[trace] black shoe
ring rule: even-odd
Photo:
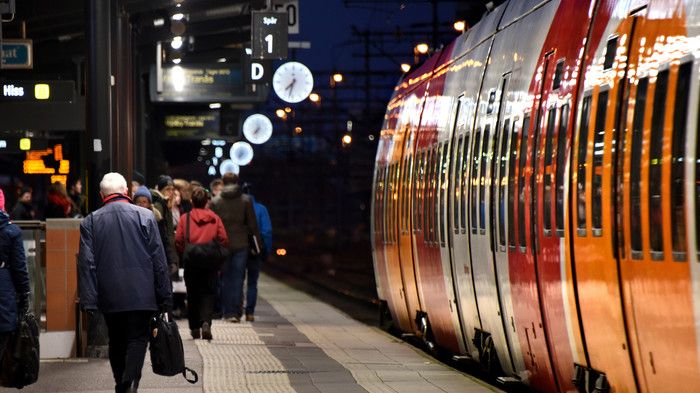
[[[191,329],[191,335],[193,339],[200,339],[201,337],[201,333],[200,329]]]
[[[139,381],[132,381],[126,391],[126,393],[137,393],[138,391]]]
[[[204,322],[202,326],[202,338],[209,341],[213,339],[211,331],[211,328],[208,322]]]

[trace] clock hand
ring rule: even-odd
[[[296,83],[296,79],[293,79],[291,83],[285,88],[285,90],[289,90],[293,89],[294,84]]]

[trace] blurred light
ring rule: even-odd
[[[184,14],[182,13],[175,13],[177,14],[173,14],[171,18],[172,20],[179,21],[183,19],[184,18]]]
[[[31,149],[31,139],[27,138],[21,138],[19,142],[20,151],[21,150],[26,151]]]
[[[244,141],[238,141],[233,144],[229,152],[231,160],[233,161],[233,163],[239,166],[244,166],[249,164],[253,160],[254,152],[252,146],[248,143]]]
[[[252,49],[250,48],[245,48],[245,53],[248,55],[252,55]]]
[[[8,148],[7,147],[7,141],[5,140],[0,140],[0,149]]]
[[[180,49],[182,47],[183,43],[183,41],[181,36],[175,36],[171,42],[171,47],[176,50]]]
[[[239,166],[235,164],[232,160],[228,159],[222,162],[219,168],[219,172],[222,176],[226,173],[230,173],[239,174],[240,170]]]
[[[349,132],[351,132],[353,128],[353,122],[350,120],[349,119],[346,123],[346,130]]]
[[[164,25],[164,19],[162,18],[157,18],[153,20],[153,23],[154,27],[160,27]]]
[[[405,73],[409,72],[411,68],[411,65],[406,63],[402,63],[400,67],[401,67],[401,70]]]
[[[212,143],[215,146],[225,146],[226,142],[225,140],[213,140]]]
[[[375,140],[375,136],[371,134],[368,136],[368,140],[370,141],[374,141]]]
[[[213,165],[209,167],[208,171],[208,175],[213,176],[217,175],[216,174],[216,169]]]
[[[181,4],[176,4],[176,7],[179,8],[181,7]]]
[[[283,248],[281,248],[276,250],[276,255],[281,256],[286,256],[287,254],[287,250]]]
[[[181,60],[180,58],[175,58],[171,60],[173,61],[172,62],[175,64],[180,64]]]
[[[348,134],[345,134],[342,138],[341,140],[344,146],[348,145],[352,143],[352,136]]]
[[[420,43],[416,45],[414,49],[415,51],[416,52],[420,54],[427,54],[429,50],[429,45],[426,43]]]
[[[201,141],[201,145],[204,146],[208,146],[212,144],[212,141],[209,139],[205,139]]]
[[[276,116],[277,116],[282,119],[284,119],[286,117],[286,113],[284,109],[277,109],[275,112]]]
[[[176,91],[180,92],[184,90],[184,86],[186,82],[185,73],[183,69],[178,64],[172,68],[172,84],[175,90]]]
[[[310,101],[315,103],[320,101],[320,95],[316,93],[312,93],[309,95],[309,99]]]
[[[303,131],[301,127],[297,126],[294,130],[295,134],[301,134]]]
[[[332,76],[332,80],[337,83],[339,83],[343,81],[343,75],[340,73],[334,73]]]
[[[460,32],[464,32],[466,28],[466,22],[463,20],[459,20],[455,22],[454,21],[453,27],[456,31]]]
[[[221,103],[210,103],[209,106],[210,109],[217,109],[221,108]]]
[[[222,58],[217,59],[217,62],[222,63],[226,62],[227,60],[227,59],[222,57]]]
[[[215,152],[214,154],[216,158],[221,158],[223,155],[223,148],[221,147],[217,147],[215,148]]]
[[[212,159],[212,164],[214,165],[218,165],[219,163],[219,158],[215,157],[213,158]]]
[[[35,84],[34,91],[35,98],[41,100],[45,100],[50,98],[50,87],[48,84],[38,83],[40,84]]]
[[[289,107],[285,107],[284,110],[286,113],[291,113],[292,111],[293,110]]]

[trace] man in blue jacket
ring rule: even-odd
[[[30,289],[21,231],[17,226],[11,223],[4,206],[4,195],[0,189],[0,358],[1,358],[11,334],[16,328],[19,313],[26,313],[28,309],[29,293]]]
[[[246,266],[247,274],[247,288],[245,312],[247,321],[254,322],[254,313],[257,297],[257,283],[262,264],[266,259],[272,248],[272,227],[270,218],[266,207],[260,203],[256,201],[252,193],[252,187],[250,183],[244,183],[242,187],[243,192],[249,197],[252,202],[259,230],[263,241],[261,253],[257,255],[249,255]]]
[[[157,311],[166,312],[172,309],[171,288],[165,256],[156,221],[152,212],[132,204],[127,194],[126,180],[119,173],[107,173],[100,182],[100,192],[104,206],[86,217],[81,225],[79,264],[81,306],[90,313],[98,310],[104,314],[108,330],[110,363],[116,384],[115,392],[136,392],[140,379],[150,332],[150,320]]]

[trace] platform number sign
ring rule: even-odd
[[[287,22],[288,18],[286,12],[252,11],[252,58],[257,59],[284,59],[287,57],[288,45],[288,29]]]
[[[273,4],[274,11],[278,11],[287,12],[288,17],[287,21],[289,34],[299,34],[299,0],[275,0]]]

